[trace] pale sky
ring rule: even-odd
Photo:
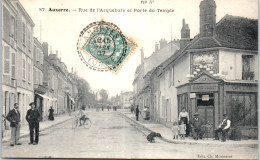
[[[76,69],[80,76],[86,79],[90,84],[93,90],[105,89],[109,92],[109,96],[113,96],[122,91],[129,91],[133,90],[132,84],[136,67],[140,64],[140,48],[144,47],[145,57],[147,57],[154,51],[155,45],[161,38],[165,38],[168,42],[172,39],[180,39],[180,33],[183,17],[189,25],[191,32],[191,39],[199,32],[199,5],[202,0],[154,0],[154,4],[141,4],[141,0],[54,0],[20,0],[26,10],[35,23],[34,36],[40,40],[40,22],[42,26],[41,38],[42,42],[48,42],[52,47],[53,51],[58,50],[62,60],[67,66],[70,71],[72,67]],[[78,57],[76,45],[80,31],[85,27],[92,22],[102,20],[116,24],[120,28],[124,35],[133,39],[139,45],[131,55],[118,74],[109,72],[103,73],[91,70],[84,65]],[[227,14],[232,15],[258,19],[258,0],[215,0],[217,6],[216,13],[216,18],[217,22]],[[116,13],[84,12],[70,12],[66,13],[52,12],[40,12],[38,8],[52,9],[57,8],[61,8],[73,10],[96,8],[111,9],[117,8],[118,9],[155,9],[155,13],[146,12],[132,13]],[[167,13],[158,13],[157,9],[173,9],[175,12]]]

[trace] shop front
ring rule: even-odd
[[[206,132],[204,137],[214,137],[214,129],[218,127],[218,126],[222,120],[222,116],[225,112],[231,121],[231,128],[235,128],[239,127],[244,137],[256,138],[257,134],[257,83],[249,82],[230,82],[215,78],[203,72],[201,75],[187,83],[183,85],[177,87],[178,109],[178,114],[184,106],[187,110],[191,120],[193,117],[194,113],[198,112],[206,127]]]

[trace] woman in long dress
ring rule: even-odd
[[[53,115],[54,112],[53,107],[52,109],[52,105],[49,110],[49,120],[54,120],[54,113]]]
[[[182,110],[179,114],[179,122],[183,121],[184,123],[185,125],[186,123],[186,136],[190,135],[189,134],[189,115],[185,108],[182,108]]]

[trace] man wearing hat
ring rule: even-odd
[[[29,144],[37,145],[39,140],[39,121],[41,120],[41,116],[39,112],[35,107],[35,103],[33,102],[29,104],[31,107],[32,108],[27,111],[26,119],[29,124],[30,134],[30,142]],[[34,138],[34,130],[35,132],[35,141]]]
[[[199,137],[201,140],[205,132],[203,128],[202,129],[203,122],[201,118],[199,118],[199,113],[196,113],[195,112],[194,117],[191,122],[192,130],[192,134],[194,139],[197,140],[198,140]]]
[[[219,138],[218,134],[221,133],[222,133],[222,142],[225,142],[226,141],[226,137],[230,127],[231,123],[232,122],[228,119],[228,115],[227,114],[223,114],[223,120],[218,127],[219,128],[215,130],[215,140],[219,140]]]
[[[18,109],[19,109],[19,104],[17,103],[14,104],[14,109],[10,110],[7,116],[6,115],[6,119],[10,122],[11,132],[11,143],[10,145],[12,146],[17,145],[21,145],[20,141],[19,143],[20,133],[20,113]]]

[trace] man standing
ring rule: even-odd
[[[219,140],[219,138],[218,133],[221,132],[222,134],[222,140],[220,141],[224,142],[226,141],[226,137],[230,127],[231,123],[231,122],[228,118],[227,114],[223,114],[223,120],[218,127],[219,128],[215,130],[215,140]]]
[[[21,143],[19,143],[20,131],[20,114],[18,110],[19,106],[19,104],[17,103],[14,104],[14,109],[10,110],[6,118],[10,123],[11,131],[11,143],[10,145],[12,146],[17,145],[21,145]]]
[[[35,103],[33,102],[29,104],[31,107],[32,108],[27,111],[26,119],[29,124],[30,134],[30,142],[29,144],[37,145],[39,140],[39,121],[41,120],[41,116],[39,112],[35,107]],[[35,131],[35,142],[34,139],[34,129]]]
[[[136,110],[136,121],[138,121],[139,113],[140,112],[139,109],[139,105],[137,105]]]
[[[205,131],[204,131],[202,127],[203,123],[202,119],[200,118],[199,117],[199,113],[195,113],[194,116],[194,117],[191,122],[192,130],[193,138],[196,140],[198,140],[198,138],[202,139],[203,136]]]

